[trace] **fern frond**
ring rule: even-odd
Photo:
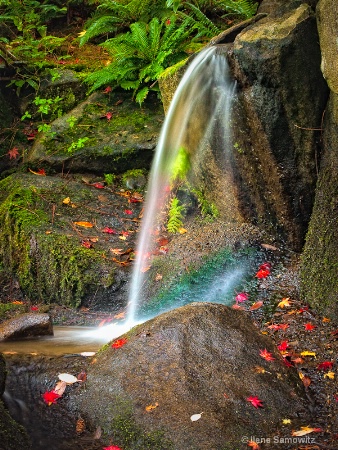
[[[191,3],[187,2],[186,4],[189,8],[195,19],[195,26],[198,31],[196,38],[203,37],[212,37],[220,33],[221,30],[197,7]]]
[[[117,31],[120,22],[118,18],[110,16],[102,16],[89,27],[80,39],[79,43],[80,47],[82,46],[91,39],[95,37],[110,33]]]
[[[167,229],[169,233],[177,233],[178,231],[183,225],[182,219],[183,219],[184,206],[180,205],[180,203],[176,196],[171,200],[168,215]]]
[[[149,88],[148,87],[144,87],[138,92],[135,98],[136,102],[138,102],[140,107],[146,98],[149,92]]]
[[[238,15],[246,19],[252,17],[256,12],[258,7],[258,3],[251,0],[222,0],[218,3],[223,7],[227,14],[223,15],[222,17],[233,14]]]

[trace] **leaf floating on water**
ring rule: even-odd
[[[63,381],[68,384],[73,384],[78,381],[77,377],[74,376],[70,374],[66,373],[62,373],[58,375],[58,378],[62,381]]]
[[[76,221],[78,222],[74,222],[74,224],[82,227],[91,228],[95,226],[90,222],[84,221]]]
[[[197,414],[193,414],[190,418],[192,422],[196,421],[200,419],[203,413],[204,412]]]

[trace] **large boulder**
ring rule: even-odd
[[[134,328],[124,336],[126,343],[118,349],[107,344],[96,356],[87,373],[87,390],[74,392],[69,404],[91,423],[105,430],[107,441],[126,449],[144,449],[151,442],[154,448],[184,450],[208,449],[221,450],[247,448],[245,436],[277,436],[276,430],[284,417],[290,418],[294,427],[300,421],[307,421],[302,405],[302,389],[293,370],[285,366],[277,349],[270,339],[260,333],[244,312],[235,310],[223,305],[208,303],[194,303],[161,315]],[[265,349],[271,353],[274,360],[268,361],[260,357],[260,351]],[[262,402],[262,407],[255,408],[247,398],[258,397]],[[195,414],[201,414],[201,418],[195,422],[190,418]]]
[[[235,156],[237,163],[236,182],[240,186],[239,195],[243,210],[248,218],[253,218],[260,223],[265,223],[268,228],[275,227],[295,250],[301,250],[313,204],[318,162],[321,121],[323,112],[327,101],[328,89],[320,70],[321,59],[315,15],[307,4],[304,4],[278,18],[268,17],[247,28],[236,37],[234,44],[232,62],[234,72],[238,82],[238,100],[234,108],[234,117],[233,121]]]
[[[5,321],[0,324],[0,341],[4,340],[27,337],[47,335],[53,335],[53,328],[51,319],[48,314],[26,313]]]

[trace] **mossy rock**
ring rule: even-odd
[[[28,156],[28,161],[32,164],[37,164],[52,167],[57,170],[68,170],[82,172],[90,171],[94,173],[121,173],[131,169],[149,169],[163,120],[163,109],[160,101],[154,97],[146,106],[141,108],[133,101],[127,93],[117,91],[109,94],[95,93],[67,114],[51,123],[52,136],[40,134]]]
[[[17,174],[0,181],[0,219],[2,226],[0,232],[0,254],[3,264],[3,271],[9,272],[17,279],[24,294],[31,302],[54,303],[71,306],[84,305],[94,307],[107,306],[118,309],[126,303],[126,282],[129,277],[129,262],[115,258],[110,248],[129,249],[133,248],[135,232],[138,224],[137,219],[141,205],[133,205],[132,215],[125,213],[125,208],[130,208],[128,197],[115,194],[112,189],[99,184],[100,190],[91,184],[73,179],[25,174]],[[111,234],[104,232],[105,226],[115,230]]]

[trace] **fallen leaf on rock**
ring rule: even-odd
[[[76,433],[78,434],[82,434],[85,430],[85,421],[81,418],[79,418],[76,423]]]
[[[180,234],[184,234],[188,232],[187,231],[185,228],[182,227],[178,229],[178,231]]]
[[[81,356],[88,357],[93,356],[97,353],[95,352],[84,352],[80,353]]]
[[[16,305],[23,305],[24,303],[24,302],[16,300],[14,301],[12,301],[11,304]]]
[[[141,268],[141,272],[144,273],[148,271],[149,269],[150,271],[151,265]]]
[[[121,319],[125,318],[125,314],[127,313],[124,312],[120,312],[122,313],[119,313],[113,316],[115,320],[116,319]]]
[[[124,251],[123,249],[119,248],[110,248],[110,250],[113,254],[118,255],[122,255]]]
[[[58,381],[53,391],[58,394],[59,394],[60,398],[62,396],[66,388],[67,384],[65,381]]]
[[[333,364],[333,362],[329,361],[325,361],[323,362],[319,364],[318,363],[317,370],[327,370],[332,368]]]
[[[245,301],[248,300],[249,296],[246,292],[242,292],[238,293],[235,297],[235,299],[236,303],[240,303]]]
[[[283,330],[285,331],[288,327],[289,329],[289,325],[287,324],[272,324],[267,327],[268,328],[274,330]]]
[[[56,400],[60,398],[61,396],[53,390],[51,391],[46,391],[46,392],[42,394],[43,399],[48,406],[49,406],[56,403]]]
[[[13,147],[12,149],[8,150],[8,152],[6,153],[9,157],[11,159],[15,159],[19,156],[19,152],[17,147]]]
[[[262,247],[267,250],[275,251],[278,250],[277,247],[274,246],[269,244],[263,244],[265,243],[261,244],[261,248]]]
[[[197,414],[193,414],[190,418],[190,420],[194,422],[195,421],[199,420],[201,417],[203,413],[204,412]]]
[[[251,440],[247,442],[247,445],[253,449],[254,450],[260,450],[260,448],[257,442]]]
[[[38,171],[34,171],[30,169],[27,169],[32,173],[36,175],[45,176],[46,176],[45,170],[43,169],[38,169]]]
[[[324,376],[324,378],[334,379],[335,377],[335,373],[331,371],[327,372]]]
[[[301,430],[296,431],[292,431],[292,436],[301,436],[314,432],[320,432],[323,430],[320,428],[312,428],[307,426],[305,427],[301,427]]]
[[[277,306],[277,307],[282,308],[291,306],[291,302],[289,298],[283,298],[282,301],[279,302]]]
[[[307,376],[305,375],[301,372],[299,372],[299,377],[302,381],[304,386],[307,387],[311,384],[311,379]]]
[[[104,227],[106,228],[102,229],[103,234],[104,233],[113,234],[117,234],[116,230],[113,229],[109,227]]]
[[[256,277],[260,279],[266,278],[266,277],[270,275],[270,270],[267,270],[261,269],[256,273],[255,277]]]
[[[244,308],[237,304],[233,304],[235,305],[232,305],[232,309],[240,310],[244,310]]]
[[[127,343],[127,339],[125,338],[121,338],[116,340],[115,340],[111,346],[111,347],[116,349],[121,347]]]
[[[316,326],[310,323],[306,323],[305,325],[304,323],[305,330],[310,331],[314,330],[316,327]]]
[[[77,381],[81,382],[85,382],[87,378],[87,375],[85,371],[83,370],[78,374],[77,379]]]
[[[283,425],[291,424],[291,420],[289,419],[283,419],[282,421]]]
[[[286,351],[289,346],[288,341],[283,341],[276,347],[281,351]]]
[[[272,361],[276,359],[272,356],[272,353],[268,352],[267,349],[263,349],[265,350],[260,350],[260,356],[266,360],[268,361]]]
[[[255,372],[258,373],[267,373],[271,374],[271,372],[269,372],[262,367],[260,366],[255,366],[254,369]]]
[[[324,323],[328,323],[332,320],[331,319],[324,317],[323,316],[322,322]]]
[[[93,247],[90,241],[86,240],[84,240],[81,242],[81,246],[82,246],[88,249],[93,248]]]
[[[78,222],[74,222],[74,224],[79,226],[87,228],[91,228],[95,226],[90,222],[86,221],[76,221]]]
[[[249,310],[250,309],[251,311],[256,310],[262,307],[263,305],[263,301],[258,301],[254,303],[250,306]]]
[[[62,373],[58,375],[58,378],[62,381],[63,381],[68,384],[73,384],[79,380],[74,376],[70,374],[66,373]]]
[[[155,404],[152,404],[145,407],[145,409],[148,413],[149,412],[155,409],[160,405],[156,402]]]
[[[246,400],[252,404],[255,408],[263,407],[262,401],[256,396],[251,396],[246,399]]]
[[[95,431],[94,436],[93,434],[93,439],[96,440],[100,439],[102,435],[102,430],[100,426],[99,425]]]
[[[123,450],[119,447],[114,445],[111,446],[102,448],[104,449],[102,450]]]
[[[124,213],[128,215],[132,215],[133,213],[133,211],[129,209],[125,209],[124,212]]]
[[[304,357],[305,356],[311,356],[316,357],[316,352],[310,351],[304,350],[306,351],[303,351],[299,354]]]

